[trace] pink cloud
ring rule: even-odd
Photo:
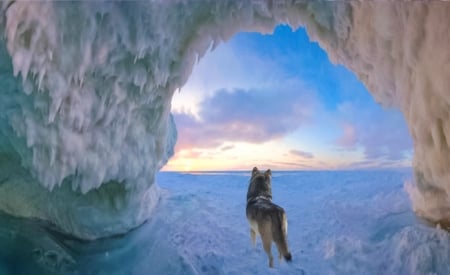
[[[180,113],[173,113],[179,135],[176,151],[191,148],[212,148],[220,146],[227,142],[242,141],[260,143],[279,138],[293,132],[300,127],[311,120],[316,103],[314,97],[305,89],[287,89],[283,91],[261,90],[250,90],[238,89],[228,90],[222,89],[203,99],[199,107],[199,119],[190,114]],[[283,97],[278,96],[280,92],[284,93]]]
[[[342,136],[340,137],[336,140],[336,144],[344,148],[349,149],[353,149],[356,145],[357,141],[357,137],[355,127],[350,124],[346,123],[342,125],[343,133],[342,131]]]
[[[290,153],[293,155],[303,158],[310,159],[314,158],[313,154],[312,153],[298,150],[290,150]]]

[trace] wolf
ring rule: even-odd
[[[282,255],[288,263],[293,259],[287,245],[287,217],[284,209],[276,204],[272,203],[272,197],[271,178],[272,174],[270,169],[264,172],[260,172],[257,167],[253,167],[252,173],[248,188],[247,197],[246,215],[250,226],[250,234],[253,245],[256,245],[256,235],[260,234],[264,249],[269,258],[269,267],[273,268],[273,257],[271,252],[272,240],[276,244],[279,254],[279,258],[281,261]]]

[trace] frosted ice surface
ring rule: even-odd
[[[275,268],[270,270],[267,265],[267,259],[259,239],[254,249],[251,244],[248,225],[245,215],[246,194],[250,172],[202,174],[159,173],[156,181],[162,190],[162,200],[152,217],[143,225],[125,235],[89,242],[81,242],[41,227],[30,220],[21,220],[0,216],[0,271],[8,270],[4,274],[143,274],[305,274],[449,274],[450,240],[448,232],[425,225],[415,218],[407,195],[403,189],[403,183],[412,178],[412,171],[399,171],[321,172],[273,172],[273,191],[274,201],[286,208],[289,224],[288,240],[293,257],[292,263],[275,261]]]

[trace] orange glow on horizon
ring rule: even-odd
[[[205,171],[248,170],[255,166],[259,166],[279,170],[333,170],[358,159],[360,153],[358,152],[346,156],[346,161],[344,164],[342,157],[324,154],[319,154],[309,158],[296,155],[289,152],[293,149],[278,141],[271,141],[260,144],[256,144],[240,142],[231,144],[232,149],[226,150],[222,150],[220,148],[187,148],[179,150],[174,157],[172,157],[162,171]]]

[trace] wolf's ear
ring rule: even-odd
[[[259,173],[259,171],[257,167],[254,167],[252,171],[252,175],[255,175],[258,171]]]
[[[265,176],[267,177],[272,175],[271,170],[269,169],[265,172]]]

